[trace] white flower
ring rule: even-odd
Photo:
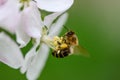
[[[23,63],[23,56],[18,46],[9,36],[2,32],[0,32],[0,61],[4,63],[13,68],[17,69],[21,67]]]
[[[47,46],[50,46],[48,42],[47,41],[48,39],[53,37],[56,35],[58,35],[61,30],[61,29],[67,18],[67,13],[66,13],[61,16],[60,15],[68,9],[70,8],[73,3],[74,0],[50,0],[52,1],[46,0],[0,0],[0,27],[10,32],[15,34],[17,42],[20,44],[20,47],[25,47],[32,37],[32,39],[35,39],[36,43],[35,41],[34,45],[30,51],[26,54],[24,63],[21,69],[22,74],[23,73],[26,72],[27,78],[30,80],[36,80],[41,72],[43,68],[47,58],[49,50],[49,47]],[[41,16],[39,9],[40,9],[51,12],[56,12],[54,13],[49,15],[44,18],[44,21],[42,21]],[[48,28],[49,32],[48,36],[45,31],[45,33],[44,34],[43,28],[45,28],[45,26]],[[17,47],[19,46],[10,46],[11,51],[12,50],[11,48],[18,50],[20,48]],[[4,62],[14,68],[13,64],[15,63],[10,64],[2,60],[0,61]],[[54,21],[58,16],[60,16],[56,22],[57,23],[53,23]],[[17,56],[15,52],[14,54],[15,51],[13,49],[13,54]],[[19,58],[15,61],[19,61],[21,60],[18,60],[23,58]],[[16,44],[12,44],[12,41],[8,43],[14,45]],[[20,49],[18,54],[21,54]],[[21,67],[19,66],[15,67],[17,68]],[[6,49],[7,47],[5,46],[4,48]],[[39,48],[37,51],[36,49],[39,47]],[[5,56],[6,57],[8,54],[5,55]],[[1,48],[1,44],[0,46]],[[17,62],[19,63],[21,62]],[[12,55],[12,52],[11,53]],[[4,59],[4,56],[3,57]],[[12,60],[11,61],[12,63]]]
[[[31,37],[36,38],[40,38],[41,36],[41,31],[40,33],[41,27],[42,26],[43,26],[41,19],[41,15],[38,9],[38,8],[41,9],[52,12],[63,12],[69,8],[73,4],[73,0],[50,0],[52,1],[46,0],[0,0],[0,27],[2,27],[4,29],[16,34],[17,38],[17,42],[19,43],[21,47],[23,47],[29,42],[30,38]],[[34,30],[34,34],[33,32]]]
[[[69,14],[65,13],[59,17],[57,21],[54,24],[53,22],[60,13],[53,13],[53,14],[46,16],[44,20],[44,27],[43,27],[41,39],[37,39],[36,42],[30,51],[26,54],[25,59],[25,61],[21,69],[21,72],[24,73],[26,72],[26,77],[27,75],[28,80],[36,80],[39,76],[44,66],[48,56],[49,52],[49,47],[51,47],[52,48],[50,44],[51,40],[54,36],[57,36],[60,32],[63,26],[63,25],[66,21],[68,15]],[[46,30],[46,26],[48,28],[49,34],[47,34]],[[39,47],[39,48],[37,51],[36,49]]]

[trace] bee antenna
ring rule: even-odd
[[[68,27],[64,25],[62,26],[68,31],[71,29],[68,29]]]

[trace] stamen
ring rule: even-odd
[[[20,0],[21,5],[22,4],[20,8],[20,11],[24,10],[25,7],[29,7],[29,4],[30,0]]]
[[[42,28],[42,35],[47,35],[48,29],[46,26]]]
[[[41,41],[46,44],[51,48],[54,50],[59,50],[63,49],[68,48],[68,45],[65,41],[63,37],[60,37],[56,36],[52,38],[51,39],[48,35],[47,37],[46,31],[47,33],[47,30],[44,26],[42,30],[44,31],[42,31],[42,35],[43,35],[41,39],[43,39]]]
[[[48,36],[44,35],[41,39],[41,43],[42,42],[48,45],[50,48],[55,49],[54,41],[50,38]]]
[[[20,0],[20,3],[27,2],[31,1],[29,0]]]

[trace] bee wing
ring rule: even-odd
[[[77,45],[79,46],[74,46],[73,50],[73,54],[77,55],[81,55],[87,57],[89,57],[90,56],[87,50],[81,46]]]

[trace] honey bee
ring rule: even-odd
[[[62,37],[57,37],[57,35],[54,39],[54,45],[56,45],[55,49],[53,50],[52,55],[56,57],[57,58],[63,58],[73,54],[80,54],[84,56],[89,56],[88,52],[82,47],[80,46],[78,42],[78,38],[76,34],[74,33],[76,32],[70,31],[66,32],[68,33],[64,33],[66,34]]]

